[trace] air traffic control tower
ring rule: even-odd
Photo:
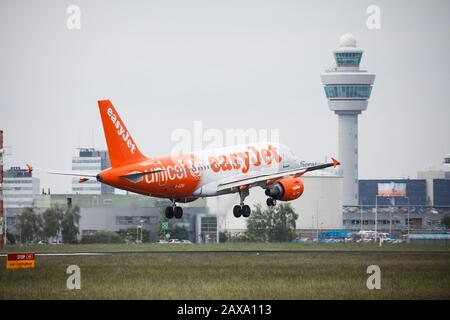
[[[322,81],[330,110],[334,111],[338,115],[339,123],[339,159],[341,163],[341,168],[343,172],[343,206],[354,206],[358,205],[358,115],[367,108],[375,75],[359,69],[359,67],[363,51],[356,47],[356,40],[354,36],[349,34],[344,34],[340,39],[340,47],[333,52],[336,64],[336,66],[326,71],[321,76]]]

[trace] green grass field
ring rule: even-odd
[[[93,256],[37,256],[36,270],[5,270],[6,257],[0,257],[0,299],[240,299],[450,299],[450,251],[448,246],[412,245],[387,245],[382,247],[386,252],[380,250],[378,246],[341,244],[319,245],[276,244],[196,245],[145,245],[111,245],[7,247],[5,251],[61,252],[136,251],[136,254]],[[368,290],[366,286],[366,267],[374,263],[381,268],[381,290]],[[67,267],[74,264],[81,268],[81,290],[70,290],[66,289]],[[191,250],[260,250],[261,253],[252,252],[194,253],[190,252],[162,253],[157,251],[166,250],[182,251]],[[305,251],[294,252],[268,253],[263,250],[296,249]],[[156,252],[138,254],[139,250]],[[350,249],[349,253],[340,251]],[[315,250],[331,250],[321,252]]]

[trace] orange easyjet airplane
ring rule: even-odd
[[[175,157],[170,156],[160,157],[147,157],[142,154],[124,123],[109,100],[102,100],[98,102],[111,164],[111,168],[102,171],[95,175],[91,175],[80,172],[48,172],[54,174],[69,175],[79,177],[81,183],[93,179],[117,188],[153,197],[166,198],[172,200],[172,205],[165,209],[166,218],[181,218],[184,210],[176,203],[184,203],[193,201],[199,198],[234,193],[239,193],[241,202],[232,209],[235,217],[249,217],[251,210],[249,206],[244,204],[244,200],[249,194],[249,189],[258,186],[264,189],[267,196],[267,206],[274,206],[277,200],[284,201],[290,201],[299,198],[305,189],[300,177],[307,172],[339,165],[338,161],[332,158],[333,162],[314,166],[302,167],[293,153],[284,145],[269,142],[250,145],[243,145],[183,154]],[[28,166],[31,172],[32,167]]]

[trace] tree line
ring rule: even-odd
[[[8,241],[11,243],[33,243],[55,241],[62,240],[63,243],[76,243],[79,230],[80,210],[78,206],[69,206],[67,207],[55,206],[45,210],[42,214],[36,213],[33,208],[29,207],[25,208],[20,215],[17,216],[16,229],[16,233],[7,233]]]
[[[41,214],[36,213],[33,208],[25,208],[21,214],[17,216],[16,234],[7,233],[9,243],[31,243],[57,241],[62,240],[63,243],[78,243],[80,208],[76,206],[55,206],[46,210]],[[264,208],[260,205],[256,205],[251,215],[247,220],[247,229],[243,234],[232,237],[230,233],[226,231],[219,233],[219,242],[229,241],[238,242],[286,242],[291,241],[297,237],[296,230],[296,222],[298,215],[289,203],[272,207]],[[115,243],[136,242],[137,238],[145,242],[151,242],[149,230],[144,229],[138,231],[137,228],[122,229],[117,232],[109,231],[98,231],[91,235],[83,236],[82,243]],[[162,214],[158,225],[157,238],[164,239],[169,235],[173,239],[188,239],[189,233],[185,227],[176,225]],[[163,223],[167,223],[168,229],[162,229]]]
[[[236,242],[287,242],[291,241],[297,237],[296,228],[296,221],[299,217],[289,202],[272,207],[263,208],[261,205],[256,205],[250,216],[247,220],[247,230],[242,234],[237,236],[233,236],[228,232],[219,232],[219,242],[225,242],[229,241]]]
[[[21,214],[17,216],[16,229],[16,233],[7,232],[7,239],[10,244],[18,243],[48,243],[52,242],[68,244],[78,243],[79,226],[80,216],[80,208],[77,206],[57,206],[46,209],[42,214],[36,213],[32,207],[28,207],[23,210]],[[113,231],[100,230],[88,235],[84,235],[81,240],[81,243],[130,243],[139,241],[148,242],[155,240],[150,237],[150,231],[144,228],[138,230],[135,226],[130,228]],[[165,239],[165,234],[170,234],[170,238],[184,239],[188,239],[189,235],[187,229],[183,226],[179,226],[169,223],[169,230],[161,230],[161,222],[168,222],[164,215],[160,217],[158,235],[159,239]]]

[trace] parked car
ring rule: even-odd
[[[155,243],[161,244],[165,244],[170,243],[166,240],[160,240]]]
[[[291,241],[294,243],[306,243],[311,242],[311,239],[307,238],[301,238],[299,239],[295,239]]]
[[[178,239],[170,239],[169,242],[170,244],[174,244],[183,243]]]
[[[189,240],[182,240],[181,243],[186,244],[191,244],[193,243]]]

